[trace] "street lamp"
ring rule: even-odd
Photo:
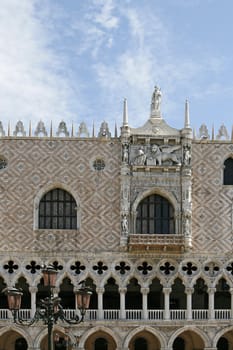
[[[37,306],[35,314],[33,318],[29,320],[22,319],[20,315],[21,299],[23,294],[22,291],[14,287],[6,287],[3,291],[7,297],[8,301],[8,308],[11,310],[13,317],[15,323],[20,325],[29,326],[41,320],[47,325],[48,331],[48,350],[53,350],[53,346],[52,335],[53,325],[56,324],[59,319],[69,324],[77,324],[83,321],[86,311],[89,307],[91,294],[92,294],[91,289],[85,285],[85,281],[80,282],[81,286],[79,290],[75,292],[76,304],[80,312],[81,316],[80,318],[77,314],[72,319],[68,319],[65,314],[64,310],[60,304],[61,298],[54,296],[53,292],[53,288],[55,288],[57,273],[56,269],[51,265],[50,265],[42,269],[42,271],[44,282],[44,286],[48,287],[48,297],[40,300]]]

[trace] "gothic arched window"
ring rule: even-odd
[[[77,229],[77,205],[75,200],[71,194],[66,191],[62,189],[53,189],[45,194],[42,198],[39,205],[39,229]]]
[[[137,209],[136,230],[136,234],[174,234],[175,232],[174,215],[174,211],[173,207],[167,199],[157,194],[154,194],[147,197],[140,202]]]
[[[225,160],[224,165],[224,173],[223,184],[226,185],[233,185],[233,158],[229,158]]]

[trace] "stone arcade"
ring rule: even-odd
[[[230,138],[225,126],[221,125],[217,134],[212,129],[212,137],[204,123],[196,134],[190,127],[188,101],[185,105],[184,128],[180,130],[170,127],[162,117],[162,94],[160,88],[155,87],[152,97],[149,118],[142,127],[130,128],[126,100],[124,101],[123,118],[120,137],[111,135],[107,122],[103,122],[97,135],[90,135],[85,123],[81,123],[78,131],[68,129],[65,122],[61,122],[56,132],[46,130],[45,124],[41,120],[33,132],[30,125],[28,135],[22,122],[18,122],[14,130],[6,131],[0,122],[0,218],[0,291],[7,286],[21,287],[24,292],[21,311],[22,317],[29,318],[34,315],[37,300],[45,295],[41,272],[43,264],[52,264],[58,271],[55,293],[61,296],[67,317],[72,317],[75,307],[74,288],[80,280],[86,279],[94,291],[90,307],[83,323],[78,326],[65,327],[59,323],[54,326],[54,349],[117,350],[176,350],[233,349],[233,256],[232,252],[233,222],[233,132]],[[39,323],[32,327],[21,327],[14,324],[3,293],[0,298],[0,350],[47,350],[47,327]]]

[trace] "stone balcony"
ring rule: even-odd
[[[161,234],[163,235],[155,234],[130,234],[129,237],[128,246],[129,244],[129,250],[153,250],[177,252],[182,252],[184,248],[185,243],[185,239],[183,235],[173,234]]]

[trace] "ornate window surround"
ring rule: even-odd
[[[143,192],[138,195],[134,202],[132,206],[131,214],[132,224],[132,231],[131,229],[132,234],[136,234],[136,228],[137,210],[139,203],[145,198],[151,195],[157,194],[163,197],[169,201],[173,207],[174,208],[175,232],[174,234],[179,234],[181,231],[180,223],[178,219],[180,216],[180,209],[176,199],[175,198],[173,194],[160,188],[154,188]]]
[[[34,223],[33,229],[38,231],[39,227],[39,205],[42,198],[46,193],[54,189],[61,189],[68,192],[72,195],[75,200],[77,204],[77,230],[79,230],[80,229],[81,221],[80,199],[76,191],[73,190],[73,189],[66,185],[64,185],[60,183],[55,183],[48,185],[41,188],[34,199],[34,219],[33,223]]]

